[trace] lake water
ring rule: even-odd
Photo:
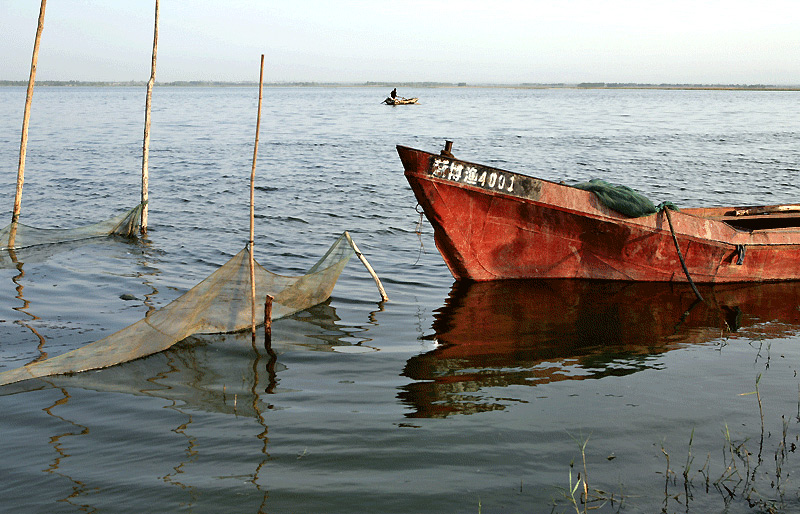
[[[798,203],[800,92],[603,90],[458,88],[402,90],[400,95],[420,97],[419,106],[382,106],[389,88],[268,88],[264,90],[256,196],[256,259],[270,271],[295,275],[310,267],[341,232],[348,229],[382,279],[391,301],[382,304],[371,277],[356,260],[350,261],[329,302],[273,324],[273,355],[241,336],[193,338],[166,352],[106,370],[52,380],[53,387],[31,391],[0,389],[0,512],[171,512],[312,513],[571,512],[570,483],[586,475],[590,497],[608,499],[601,511],[646,512],[751,512],[751,507],[795,513],[800,507],[798,436],[800,432],[800,284],[703,288],[708,305],[697,305],[685,286],[547,281],[471,285],[454,283],[433,242],[431,226],[420,215],[395,150],[397,143],[437,152],[449,138],[459,158],[568,183],[598,178],[632,187],[653,199],[684,206]],[[106,240],[64,247],[48,258],[0,271],[0,371],[76,348],[127,326],[191,288],[240,250],[248,240],[249,182],[257,103],[256,88],[155,88],[150,166],[150,228],[147,241]],[[67,228],[104,220],[138,203],[145,88],[39,88],[34,95],[22,212],[22,223],[45,228]],[[12,209],[25,89],[0,87],[0,204]]]

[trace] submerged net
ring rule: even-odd
[[[66,248],[63,244],[90,241],[97,238],[115,235],[130,237],[134,236],[141,222],[142,205],[140,204],[127,212],[105,221],[81,227],[68,229],[44,229],[32,227],[18,223],[8,225],[0,230],[0,267],[6,268],[15,266],[16,262],[35,262],[45,258],[58,250]]]
[[[13,244],[8,244],[15,224],[9,225],[0,230],[0,249],[6,250],[11,249],[20,249],[40,245],[68,242],[112,235],[132,236],[140,224],[142,208],[140,204],[129,211],[108,220],[94,224],[70,229],[41,229],[17,223]]]
[[[164,307],[151,313],[143,319],[103,339],[59,356],[0,373],[0,386],[33,378],[98,369],[126,362],[162,351],[193,334],[234,332],[251,328],[251,296],[249,251],[246,247],[203,281],[183,295]],[[273,296],[272,319],[277,319],[318,304],[329,298],[336,282],[344,267],[356,252],[346,231],[305,275],[292,277],[274,274],[255,263],[256,300],[256,324],[264,323],[264,301],[267,295]]]

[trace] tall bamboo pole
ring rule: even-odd
[[[153,45],[151,67],[151,74],[147,86],[143,147],[141,201],[142,209],[140,230],[143,236],[147,232],[148,216],[148,192],[149,172],[148,168],[149,162],[150,131],[151,121],[150,117],[151,111],[152,88],[155,82],[159,16],[159,0],[155,0],[155,15]]]
[[[17,182],[15,200],[12,216],[12,227],[9,239],[8,247],[13,248],[16,231],[16,223],[18,222],[21,209],[21,199],[24,180],[24,175],[30,112],[38,58],[38,54],[44,22],[46,0],[41,0],[37,29],[33,51],[31,67],[25,105],[20,146]]]
[[[254,148],[250,180],[250,231],[249,235],[251,295],[251,324],[253,341],[255,341],[256,334],[255,311],[256,313],[255,281],[254,244],[254,185],[260,126],[263,91],[263,82],[264,54],[261,55],[259,85],[258,108]]]

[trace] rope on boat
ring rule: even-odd
[[[704,302],[704,300],[694,283],[690,275],[680,248],[673,226],[670,213],[669,214],[670,209],[675,207],[669,202],[664,202],[658,206],[658,210],[663,211],[667,219],[673,240],[679,259],[686,277],[694,293],[699,301]]]
[[[421,232],[424,213],[419,203],[417,203],[415,209],[420,216],[416,226],[415,232],[418,237],[419,243],[419,250],[417,259],[413,265],[416,266],[419,262],[422,255],[425,251]]]

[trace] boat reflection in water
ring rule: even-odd
[[[437,348],[408,360],[403,374],[416,381],[404,387],[399,398],[414,409],[409,417],[442,417],[457,413],[465,414],[505,408],[503,404],[478,392],[483,388],[522,385],[533,386],[550,382],[626,375],[657,366],[657,355],[684,345],[720,342],[733,335],[747,338],[783,337],[796,333],[800,326],[800,283],[732,284],[700,287],[705,302],[700,302],[687,284],[579,281],[575,280],[537,280],[526,281],[455,282],[444,306],[435,312],[434,334],[425,338],[437,341]]]

